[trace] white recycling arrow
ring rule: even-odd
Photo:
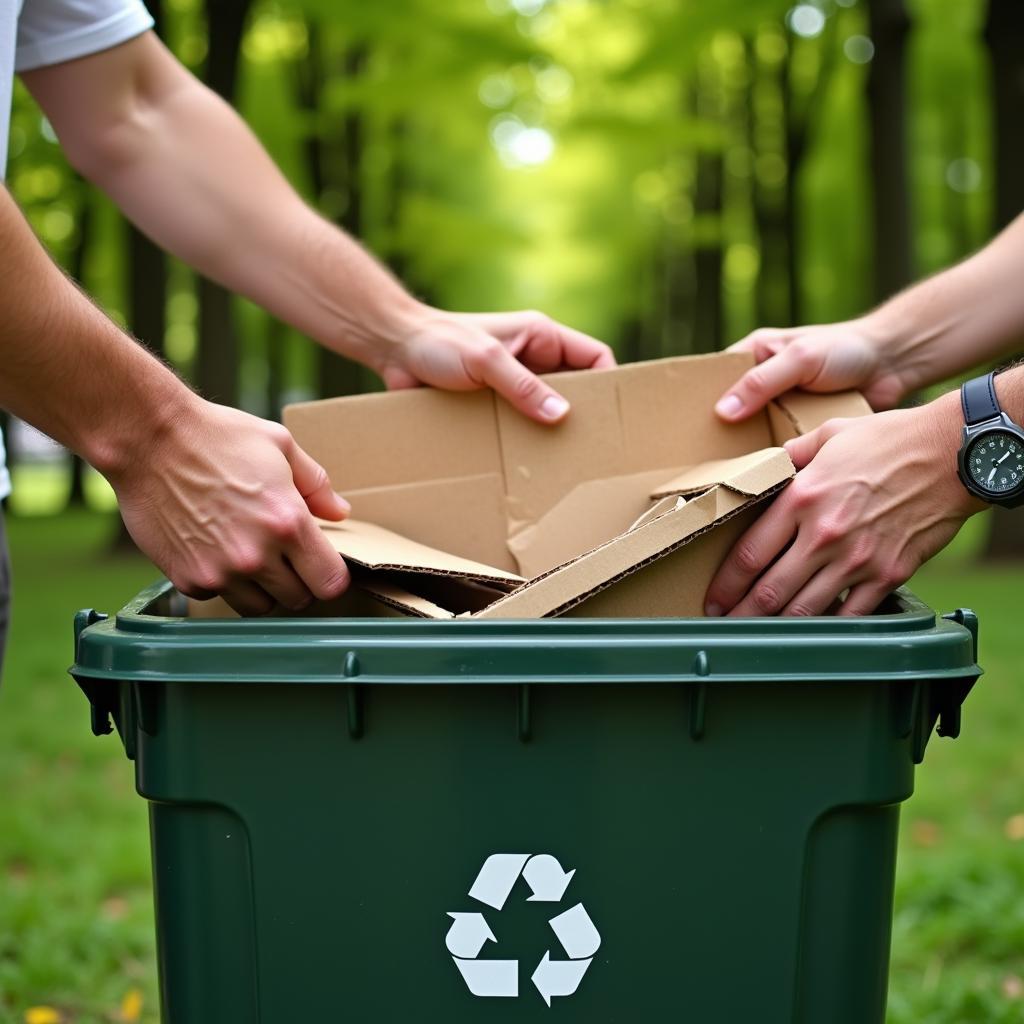
[[[584,960],[554,961],[550,959],[550,954],[547,950],[532,976],[532,981],[550,1008],[552,997],[570,996],[575,993],[592,960],[588,959]]]
[[[578,903],[561,914],[551,919],[549,923],[569,957],[575,960],[592,957],[600,947],[601,937],[582,903]]]
[[[476,960],[472,959],[462,960],[452,957],[472,995],[486,997],[518,997],[518,960]]]
[[[477,957],[487,941],[498,941],[481,913],[461,913],[451,912],[447,915],[454,919],[446,937],[446,947],[456,957],[472,959]]]
[[[493,854],[487,858],[469,892],[469,896],[499,911],[502,909],[525,864],[530,858],[530,854]]]
[[[533,893],[527,901],[557,902],[561,900],[570,881],[575,873],[575,869],[564,873],[558,860],[553,856],[546,854],[532,856],[522,870],[523,876]]]

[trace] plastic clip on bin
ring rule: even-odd
[[[941,618],[904,591],[887,614],[858,619],[433,621],[391,619],[191,620],[181,617],[180,598],[165,584],[145,591],[113,618],[79,613],[74,675],[92,702],[94,733],[118,730],[150,809],[164,1024],[289,1024],[299,1020],[368,1022],[615,1021],[788,1024],[877,1024],[884,1016],[898,814],[936,721],[941,735],[958,735],[960,705],[976,679],[976,618],[966,610]]]

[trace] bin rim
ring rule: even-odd
[[[77,680],[148,682],[344,684],[502,684],[879,681],[947,679],[973,683],[982,673],[976,662],[976,618],[964,610],[942,618],[905,588],[895,593],[899,611],[862,617],[633,619],[432,620],[388,618],[318,618],[195,619],[154,613],[151,606],[175,593],[169,581],[160,581],[142,591],[111,618],[86,609],[75,617],[75,662],[70,671]]]

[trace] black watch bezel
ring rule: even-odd
[[[1024,430],[1010,419],[1005,413],[1001,412],[996,418],[971,425],[964,425],[961,444],[958,454],[958,475],[965,488],[973,495],[990,504],[1011,508],[1017,507],[1024,503],[1024,477],[1012,491],[992,492],[982,487],[971,477],[967,467],[967,454],[971,447],[982,438],[992,435],[1011,435],[1024,446]]]

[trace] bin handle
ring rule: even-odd
[[[977,674],[960,680],[951,680],[942,684],[934,683],[935,693],[934,701],[938,715],[937,733],[940,737],[957,738],[960,734],[961,728],[962,706],[977,679]],[[972,658],[977,667],[979,639],[979,618],[973,610],[966,608],[959,608],[954,611],[943,615],[943,619],[957,623],[967,629],[972,639]]]
[[[117,688],[109,685],[99,685],[95,682],[80,677],[72,670],[71,674],[90,702],[91,722],[92,733],[96,736],[109,735],[113,730],[110,717],[116,712],[116,702]],[[74,653],[76,665],[79,660],[79,644],[81,635],[89,626],[109,618],[107,614],[89,608],[78,611],[74,618]]]

